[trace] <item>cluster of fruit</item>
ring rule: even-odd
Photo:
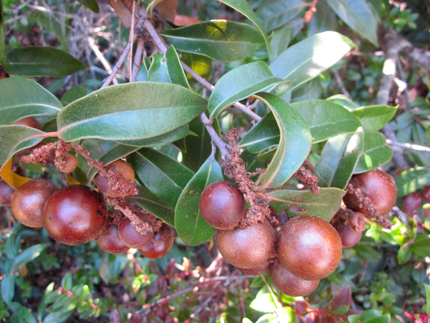
[[[261,223],[255,225],[239,226],[246,213],[246,204],[242,193],[236,186],[229,182],[224,181],[214,183],[208,186],[203,193],[200,200],[200,211],[204,220],[217,229],[216,240],[220,253],[227,262],[237,267],[243,274],[256,275],[262,274],[268,270],[273,283],[282,293],[292,296],[304,296],[315,290],[321,279],[326,277],[335,271],[340,262],[342,254],[342,247],[352,247],[361,239],[361,231],[356,231],[342,221],[338,221],[333,225],[318,217],[310,215],[301,215],[289,220],[280,227],[274,227],[266,219]],[[372,206],[382,215],[387,214],[395,204],[397,195],[395,183],[389,175],[379,170],[375,170],[367,173],[354,176],[350,182],[355,189],[360,189],[361,195],[346,194],[344,198],[345,204],[353,210],[369,217],[373,214],[368,214],[369,207],[364,207],[361,199],[369,198]]]

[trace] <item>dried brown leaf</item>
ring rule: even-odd
[[[132,17],[132,9],[133,1],[135,0],[108,0],[108,2],[115,11],[122,23],[126,28],[130,29],[131,25]]]

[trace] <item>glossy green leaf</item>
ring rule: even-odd
[[[162,146],[171,142],[179,140],[185,137],[189,134],[189,129],[188,125],[184,125],[177,128],[171,131],[161,135],[145,139],[133,140],[122,140],[116,142],[123,144],[138,147],[149,147]]]
[[[11,74],[15,75],[37,77],[35,76],[40,76],[63,77],[75,73],[88,67],[88,65],[78,60],[68,53],[52,47],[28,47],[16,48],[7,53],[9,63],[13,70],[7,71]]]
[[[127,159],[134,169],[139,180],[153,193],[158,197],[169,203],[170,205],[175,206],[178,199],[182,191],[194,174],[193,172],[173,158],[158,151],[148,148],[144,148],[130,155]]]
[[[87,139],[82,142],[82,147],[91,152],[91,158],[99,161],[107,165],[120,158],[122,158],[132,153],[140,148],[121,144],[114,141],[110,141],[97,139]],[[95,167],[89,166],[87,160],[79,154],[77,154],[79,168],[83,171],[88,180],[90,182],[99,170]]]
[[[360,106],[354,102],[350,100],[347,96],[339,94],[337,95],[335,95],[328,98],[326,100],[337,104],[342,106],[349,110],[354,110],[359,108]]]
[[[327,0],[327,2],[336,14],[348,25],[355,31],[365,38],[372,42],[376,46],[378,46],[377,27],[378,22],[373,15],[366,1],[364,0]]]
[[[358,119],[346,109],[341,106],[325,100],[306,100],[308,101],[295,102],[290,105],[297,110],[307,123],[311,132],[313,139],[312,143],[317,143],[338,135],[356,131],[361,125]],[[240,145],[252,153],[257,153],[271,146],[279,144],[279,130],[274,119],[273,114],[269,113],[246,134],[243,137]]]
[[[319,186],[328,187],[336,187],[344,189],[348,183],[353,173],[364,147],[364,133],[360,132],[341,135],[331,138],[325,145],[315,168],[315,174],[318,179]]]
[[[210,118],[216,118],[223,110],[236,102],[246,98],[257,92],[262,91],[270,86],[284,82],[284,80],[274,77],[273,74],[267,64],[261,61],[239,66],[222,76],[216,84],[210,97],[208,107]]]
[[[408,245],[406,246],[404,246],[400,247],[399,252],[398,250],[397,258],[399,265],[405,264],[410,258],[412,255],[412,250],[410,246]]]
[[[204,22],[177,29],[167,30],[162,31],[161,34],[167,43],[174,45],[177,50],[204,55],[220,61],[233,61],[242,59],[250,55],[265,44],[264,39],[258,29],[246,24],[218,20],[216,21]]]
[[[430,286],[426,284],[424,284],[424,285],[426,292],[426,312],[429,316],[430,314]]]
[[[360,120],[364,130],[367,131],[377,131],[383,127],[388,121],[390,121],[397,111],[397,107],[390,106],[384,105],[379,105],[375,106],[371,106],[361,107],[357,109],[350,111]]]
[[[73,281],[72,276],[70,272],[69,272],[65,274],[61,281],[61,286],[62,288],[70,291],[70,290],[73,286]]]
[[[199,55],[185,52],[180,52],[180,57],[183,62],[190,67],[199,75],[206,79],[210,79],[212,75],[212,59],[208,57],[203,55]],[[189,82],[196,82],[190,74],[186,73],[186,76]]]
[[[136,77],[136,81],[147,81],[148,79],[148,71],[150,67],[151,63],[150,59],[148,57],[144,57],[143,61],[140,68],[139,69]]]
[[[366,172],[377,168],[383,165],[391,160],[393,153],[392,148],[386,143],[386,139],[384,135],[378,132],[364,132],[364,147],[363,151],[360,156],[359,160],[356,167],[354,171],[355,174]]]
[[[44,250],[51,244],[47,243],[45,244],[38,244],[26,249],[14,259],[14,266],[17,267],[21,265],[26,264],[31,261],[38,257],[42,252]]]
[[[33,136],[42,134],[43,132],[33,128],[22,126],[0,126],[0,161],[1,169],[6,163],[16,152],[32,147],[41,142],[43,138],[40,137],[36,138],[30,138]]]
[[[200,198],[204,190],[209,184],[223,180],[222,172],[220,167],[216,161],[212,161],[209,157],[206,161],[185,187],[180,196],[176,207],[175,216],[176,229],[180,238],[185,244],[193,246],[197,245],[209,240],[213,235],[215,233],[216,229],[209,225],[202,217],[200,213],[199,204]]]
[[[307,36],[309,37],[318,33],[330,30],[336,30],[338,22],[336,15],[333,11],[327,4],[325,1],[319,1],[316,7],[316,11],[313,15],[311,21],[309,21],[307,31]]]
[[[62,105],[58,99],[35,81],[19,77],[14,78],[8,78],[0,81],[0,85],[1,89],[0,94],[0,125],[5,125],[10,124],[25,117],[32,116],[43,116],[52,117],[57,115],[62,108]]]
[[[148,81],[160,82],[177,84],[189,89],[190,89],[186,76],[183,70],[177,53],[173,46],[170,46],[165,54],[159,54],[153,55],[153,60],[152,64],[149,69],[148,74]]]
[[[271,49],[268,37],[267,38],[267,33],[257,16],[252,9],[249,3],[245,0],[219,0],[219,2],[221,2],[231,7],[237,11],[241,13],[254,23],[260,31],[262,35],[264,38],[269,54],[271,53]]]
[[[79,2],[90,10],[94,12],[95,13],[99,13],[99,9],[100,11],[98,4],[96,0],[78,0],[78,2]]]
[[[269,91],[279,96],[310,80],[339,61],[351,48],[355,46],[353,42],[348,38],[336,32],[327,31],[305,39],[290,47],[281,54],[269,65],[274,75],[275,76],[289,81],[289,83],[284,83]]]
[[[305,3],[300,0],[276,0],[274,1],[266,1],[256,12],[257,17],[262,23],[267,32],[277,29],[285,25],[299,15],[299,14],[305,7]]]
[[[170,205],[164,201],[157,197],[150,191],[145,187],[139,185],[139,195],[133,196],[128,198],[127,200],[138,204],[145,210],[151,213],[155,216],[161,219],[170,225],[174,226],[174,213],[175,209]]]
[[[284,51],[287,49],[292,38],[292,31],[291,26],[287,25],[273,32],[273,35],[270,42],[271,46],[272,52],[270,56],[270,61],[272,61]]]
[[[430,169],[422,167],[418,167],[416,168],[412,168],[408,170],[403,171],[395,180],[397,188],[397,193],[398,197],[402,197],[414,192],[418,189],[422,187],[430,185]]]
[[[301,165],[307,157],[309,153],[312,139],[311,134],[306,122],[296,110],[283,100],[272,94],[268,93],[259,93],[254,95],[271,109],[280,130],[280,139],[278,148],[271,162],[262,177],[262,187],[279,187],[288,180]]]
[[[184,143],[185,147],[183,147],[182,152],[182,163],[194,172],[197,172],[210,155],[212,151],[211,140],[210,136],[205,127],[198,117],[189,123],[189,128],[195,135],[189,135],[184,139]],[[217,120],[215,118],[213,125],[214,129],[219,133],[219,125]]]
[[[3,2],[4,1],[0,0],[0,65],[4,66],[8,65],[8,63],[6,53],[6,46],[5,42],[6,40],[5,36],[4,23],[4,19]]]
[[[360,322],[365,323],[390,323],[390,315],[388,314],[384,314],[386,315],[383,315],[366,320],[363,320]]]
[[[207,101],[197,94],[179,85],[165,83],[145,82],[137,82],[113,86],[99,90],[71,103],[60,112],[57,119],[59,135],[67,142],[85,138],[95,138],[117,140],[132,140],[150,138],[167,133],[189,122],[206,109]]]
[[[78,99],[83,97],[89,93],[84,87],[80,86],[76,86],[70,89],[65,92],[61,99],[61,103],[65,106]]]
[[[15,275],[13,271],[7,273],[2,277],[0,290],[1,292],[1,296],[4,302],[9,305],[11,303],[15,293]]]
[[[273,199],[270,204],[278,211],[286,210],[288,216],[293,217],[300,215],[312,215],[320,217],[329,222],[339,209],[345,192],[343,190],[336,188],[322,188],[320,194],[313,194],[309,191],[287,190],[279,190],[270,192],[269,194]]]

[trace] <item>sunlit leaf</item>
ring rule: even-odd
[[[386,143],[386,139],[384,135],[378,132],[364,132],[364,146],[363,151],[360,156],[356,167],[354,171],[355,174],[360,173],[366,172],[380,167],[391,160],[393,153],[392,148]]]
[[[383,127],[388,121],[390,121],[397,111],[397,107],[390,106],[384,105],[380,105],[376,106],[371,106],[361,107],[350,111],[360,120],[364,130],[367,131],[377,131]]]

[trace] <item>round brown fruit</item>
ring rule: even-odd
[[[5,206],[10,206],[11,204],[12,195],[13,195],[15,191],[16,190],[12,187],[6,182],[0,178],[0,205]]]
[[[172,247],[174,242],[174,237],[173,232],[167,224],[163,223],[159,231],[155,233],[153,238],[151,242],[145,246],[139,249],[139,250],[143,256],[153,259],[158,259],[163,257],[168,254]]]
[[[290,272],[277,262],[273,264],[269,270],[269,274],[271,278],[274,285],[284,294],[294,297],[305,296],[309,294],[316,289],[319,283],[319,280],[304,280],[297,277],[291,274]]]
[[[102,195],[89,187],[82,185],[71,185],[62,188],[53,193],[46,202],[43,212],[45,223],[45,227],[51,237],[64,244],[71,245],[75,245],[88,242],[98,236],[104,229],[107,219],[107,208]]]
[[[238,223],[242,220],[245,215],[246,209],[246,205],[242,192],[233,184],[226,181],[211,183],[204,191],[200,199],[200,212],[205,221],[212,226],[220,230],[230,230],[237,226]]]
[[[134,182],[135,178],[135,174],[133,169],[128,163],[120,159],[110,164],[106,167],[106,171],[112,170],[116,172],[124,178],[124,179],[129,180]],[[95,182],[100,191],[106,195],[114,198],[121,197],[121,195],[117,193],[113,192],[109,189],[109,184],[107,179],[103,177],[99,172],[95,177]]]
[[[46,202],[51,195],[55,192],[56,188],[52,183],[44,179],[33,179],[18,188],[13,195],[11,204],[12,208],[12,213],[19,222],[29,227],[38,228],[43,227],[45,223],[43,215],[43,209]]]
[[[321,218],[314,216],[297,216],[286,223],[281,229],[278,234],[277,253],[279,261],[292,275],[305,280],[319,280],[331,274],[337,267],[341,259],[342,251],[342,245],[341,240],[336,230],[326,221]]]
[[[397,190],[395,182],[391,176],[384,172],[378,169],[365,173],[353,176],[350,181],[355,189],[360,188],[363,194],[371,200],[372,204],[381,215],[387,215],[395,205],[397,197]],[[354,194],[347,193],[343,199],[348,208],[360,212],[367,217],[371,216],[363,205],[359,203],[357,198]]]
[[[131,222],[129,218],[124,218],[119,225],[119,236],[123,243],[130,248],[137,248],[135,249],[141,248],[150,243],[154,236],[154,234],[152,231],[147,233],[143,235],[137,232],[134,225]],[[141,217],[139,218],[144,222],[147,222]]]
[[[117,254],[125,252],[129,249],[122,241],[119,237],[118,228],[119,227],[112,223],[107,225],[100,235],[95,239],[101,249],[109,253],[113,254]]]
[[[421,195],[417,192],[413,192],[413,193],[409,195],[405,198],[403,202],[402,211],[408,214],[408,215],[412,216],[416,210],[418,210],[421,205]]]
[[[243,274],[252,276],[256,276],[264,274],[269,268],[269,264],[267,261],[265,264],[259,267],[247,269],[243,268],[236,268]]]
[[[57,169],[63,173],[69,173],[75,170],[78,164],[78,160],[76,156],[70,154],[66,154],[68,155],[64,156],[63,163],[62,162],[61,166],[57,166]]]
[[[33,117],[25,117],[11,124],[12,125],[18,125],[25,126],[41,130],[41,126],[39,122]]]
[[[259,267],[267,263],[273,252],[275,245],[276,234],[273,228],[266,219],[263,223],[259,223],[255,225],[248,226],[243,229],[238,228],[230,231],[217,230],[216,241],[221,254],[227,262],[239,268],[248,269]]]
[[[344,224],[343,221],[337,221],[333,226],[336,230],[340,237],[342,244],[342,246],[346,248],[350,248],[354,246],[358,243],[362,236],[362,232],[360,231],[356,231],[351,227]]]

